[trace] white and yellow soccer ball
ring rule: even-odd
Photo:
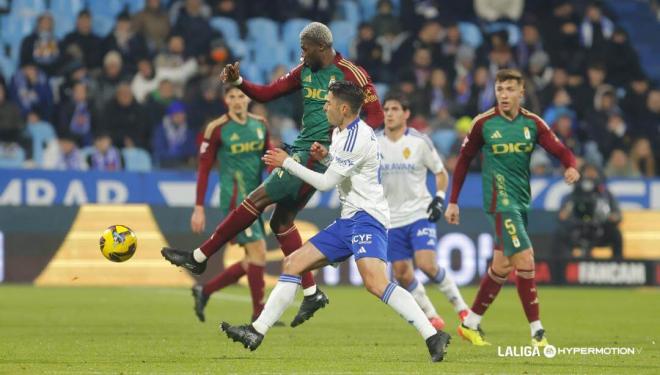
[[[103,232],[100,241],[100,249],[104,257],[113,262],[124,262],[131,258],[135,253],[137,245],[137,238],[134,232],[126,226],[120,225],[112,225]]]

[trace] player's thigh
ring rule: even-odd
[[[386,288],[390,281],[387,276],[386,267],[386,263],[381,259],[370,257],[363,257],[356,261],[357,266],[365,286],[369,292],[379,297],[382,296]]]
[[[259,240],[250,242],[243,244],[246,252],[246,258],[248,262],[253,264],[260,265],[264,265],[266,257],[266,243],[264,239]]]
[[[320,268],[328,264],[328,260],[324,254],[311,242],[306,242],[303,246],[286,257],[283,262],[283,273],[299,275],[304,272]]]
[[[507,275],[511,272],[513,268],[513,264],[510,258],[504,255],[504,252],[500,249],[496,249],[493,253],[493,257],[492,261],[491,266],[493,270],[497,275],[505,277]]]
[[[535,268],[534,256],[534,252],[531,247],[516,253],[511,256],[510,259],[515,269],[520,270],[528,270],[533,271]]]
[[[409,259],[392,261],[392,270],[394,277],[401,286],[407,287],[412,281],[414,277],[414,267],[412,261]]]

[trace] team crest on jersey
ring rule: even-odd
[[[332,84],[332,83],[336,81],[336,77],[333,75],[332,74],[328,83],[328,86]]]
[[[524,127],[524,134],[525,138],[529,140],[530,138],[531,140],[531,137],[530,132],[528,127]]]
[[[310,83],[312,82],[312,78],[311,74],[303,78],[303,81],[306,82]]]
[[[230,141],[234,142],[239,140],[240,138],[240,137],[237,133],[233,133],[230,137]]]
[[[403,151],[403,155],[405,159],[408,159],[409,158],[411,154],[411,150],[407,147],[405,147]]]
[[[260,140],[264,137],[262,129],[256,129],[257,136]]]

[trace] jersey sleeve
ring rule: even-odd
[[[532,118],[536,124],[537,132],[537,143],[541,145],[544,149],[557,158],[565,168],[576,167],[576,162],[574,154],[561,142],[548,126],[543,119],[534,115]]]
[[[431,140],[427,135],[421,135],[422,139],[424,140],[425,146],[422,147],[423,153],[423,163],[426,168],[434,174],[438,174],[444,170],[444,165],[441,158],[438,153]]]
[[[216,126],[212,129],[208,129],[214,124],[212,123],[208,125],[208,126],[199,149],[199,162],[196,189],[196,205],[203,206],[204,204],[208,183],[208,177],[214,162],[216,159],[217,153],[221,145],[221,126]]]
[[[453,174],[451,187],[450,203],[457,203],[458,197],[462,188],[468,169],[470,163],[480,150],[484,143],[482,131],[484,121],[474,121],[471,130],[465,138],[461,147],[455,169]]]
[[[374,85],[368,73],[362,68],[342,58],[338,63],[339,68],[342,70],[345,76],[346,80],[356,83],[363,89],[365,97],[362,108],[362,117],[367,124],[374,129],[380,127],[384,121],[384,113]]]
[[[362,161],[364,159],[365,151],[364,143],[358,139],[358,132],[356,127],[356,130],[348,135],[342,145],[332,155],[332,160],[327,168],[345,177],[351,176],[357,167]]]
[[[246,95],[255,100],[261,102],[267,102],[283,96],[301,88],[301,83],[300,76],[304,65],[300,64],[283,76],[272,82],[266,85],[261,85],[245,80],[242,81],[239,87]]]

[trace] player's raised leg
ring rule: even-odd
[[[398,284],[404,287],[408,290],[427,317],[433,326],[437,329],[443,329],[445,325],[444,321],[439,315],[426,293],[424,285],[418,281],[414,274],[414,268],[412,262],[409,258],[408,260],[400,260],[392,262],[392,267],[393,275]]]
[[[452,305],[456,313],[458,314],[461,321],[464,319],[468,312],[468,307],[463,298],[457,286],[451,277],[447,274],[446,270],[442,268],[438,265],[435,251],[430,249],[423,249],[415,252],[415,263],[438,288]]]
[[[540,320],[540,309],[537,290],[535,280],[535,265],[532,247],[511,256],[511,260],[516,270],[516,283],[518,294],[520,298],[522,306],[530,326],[533,346],[546,346],[548,343],[543,327]]]

